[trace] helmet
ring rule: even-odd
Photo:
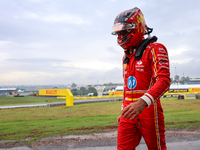
[[[137,46],[141,41],[145,35],[147,26],[144,19],[143,14],[139,8],[135,7],[135,8],[128,10],[125,11],[121,13],[115,18],[114,25],[112,29],[112,33],[110,34],[117,35],[118,35],[118,39],[117,41],[120,46],[125,50],[131,47]],[[123,32],[127,33],[123,36],[121,36],[122,31]]]

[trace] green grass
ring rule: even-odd
[[[56,136],[60,135],[60,136],[72,134],[82,134],[90,132],[99,132],[106,128],[108,126],[116,126],[116,122],[111,122],[111,120],[116,120],[116,115],[111,115],[107,116],[102,115],[98,116],[94,116],[96,117],[90,116],[75,117],[65,118],[43,119],[25,120],[21,120],[3,121],[0,123],[2,132],[1,130],[0,138],[1,140],[5,139],[16,140],[27,138],[38,138],[50,136]]]
[[[46,103],[45,100],[52,100],[54,102],[61,102],[66,100],[61,100],[56,98],[48,97],[0,97],[0,106],[16,105],[31,104],[42,103]]]
[[[0,110],[0,140],[18,140],[27,138],[31,138],[33,142],[38,139],[43,137],[54,136],[62,136],[72,134],[85,134],[97,132],[103,132],[110,128],[117,128],[116,118],[120,114],[121,102],[117,101],[118,102],[106,102],[98,103],[82,104],[69,107],[64,106],[35,108],[4,109]],[[161,101],[164,110],[166,129],[191,128],[200,127],[200,100],[191,99],[183,100],[177,100],[177,98],[162,98]]]
[[[166,128],[168,129],[175,128],[189,128],[200,127],[200,110],[199,108],[200,104],[200,100],[198,99],[191,99],[181,100],[177,100],[177,98],[165,98],[161,99],[162,106],[164,111]]]
[[[42,107],[28,108],[8,109],[4,109],[0,110],[0,121],[19,120],[23,120],[42,119],[61,118],[78,117],[87,116],[106,115],[111,115],[120,114],[121,101],[119,102],[110,102],[94,103],[84,104],[71,106],[71,107],[62,106],[52,107]]]
[[[0,110],[0,140],[17,140],[31,137],[37,139],[42,137],[51,136],[74,134],[80,134],[98,132],[103,132],[108,127],[117,127],[116,119],[120,112],[120,108],[121,102],[109,102],[105,103],[96,103],[90,104],[76,105],[72,107],[61,106],[57,107],[32,108],[8,109]]]
[[[65,98],[61,99],[57,99],[56,97],[0,97],[0,106],[18,105],[29,104],[45,103],[47,103],[46,100],[49,100],[53,102],[64,102],[66,101]],[[81,99],[81,97],[79,97],[80,99],[75,99],[75,101],[82,100],[86,100],[83,98]],[[114,97],[117,98],[121,98],[119,97]],[[95,99],[98,98],[97,96]],[[99,99],[101,99],[100,97]]]

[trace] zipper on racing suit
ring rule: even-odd
[[[132,66],[129,64],[129,71],[131,72],[130,75],[134,77],[135,77],[135,68],[136,61],[135,57],[132,56],[133,58],[134,59],[132,64],[134,64]],[[142,125],[138,117],[136,117],[139,124],[142,129]],[[133,88],[131,89],[132,91],[132,97],[131,95],[132,99],[132,104],[133,102]],[[133,68],[133,72],[134,71],[132,75],[131,67]],[[136,79],[137,78],[135,78],[135,79]]]

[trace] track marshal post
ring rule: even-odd
[[[69,89],[39,89],[39,95],[44,96],[66,96],[66,106],[73,106],[73,95]]]

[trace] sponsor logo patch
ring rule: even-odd
[[[143,69],[139,69],[141,68],[135,70],[138,71],[143,72],[145,70]]]
[[[138,65],[141,65],[142,63],[141,59],[140,61],[137,62]]]
[[[46,94],[57,94],[57,90],[46,90]]]

